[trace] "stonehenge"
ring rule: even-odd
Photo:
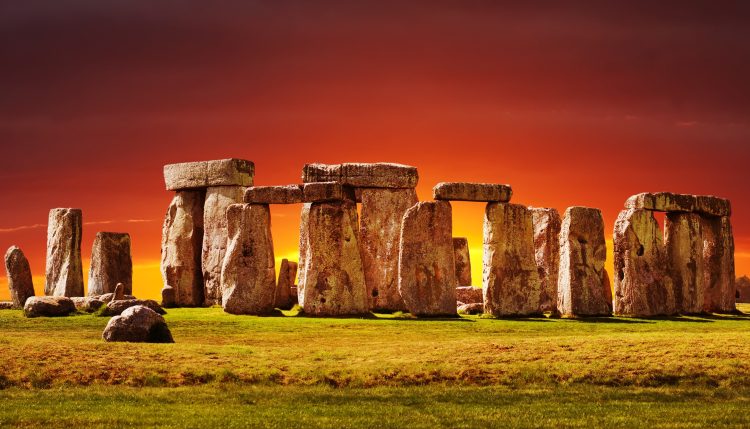
[[[129,234],[125,233],[97,232],[92,249],[91,263],[88,280],[88,295],[91,296],[114,292],[118,283],[124,284],[124,294],[132,294],[132,275],[131,242]]]
[[[11,246],[6,253],[5,258],[5,264],[11,300],[14,308],[23,308],[26,301],[29,297],[35,296],[33,285],[32,275],[29,263],[22,250],[16,246]]]
[[[84,295],[84,286],[81,253],[82,221],[82,213],[81,209],[63,208],[51,209],[49,214],[47,238],[46,272],[45,295],[52,296],[62,296],[71,297]]]

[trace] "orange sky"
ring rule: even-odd
[[[94,2],[81,0],[54,2],[8,2],[0,5],[2,96],[0,100],[0,249],[19,244],[29,257],[35,276],[43,276],[46,219],[50,207],[78,207],[84,210],[83,255],[88,258],[96,231],[127,231],[132,235],[136,294],[156,298],[159,289],[158,262],[162,218],[172,195],[164,189],[160,170],[164,163],[232,157],[254,160],[258,185],[296,183],[305,162],[386,161],[416,165],[420,172],[419,197],[428,200],[432,185],[440,181],[479,181],[509,183],[514,187],[514,202],[563,210],[571,204],[602,208],[609,236],[623,201],[633,193],[662,190],[723,196],[733,200],[737,275],[750,274],[750,203],[746,175],[750,154],[750,31],[748,6],[741,2],[715,7],[685,1],[679,9],[643,1],[616,6],[584,1],[575,9],[550,3],[543,8],[488,2],[273,2],[262,5],[236,1],[217,9],[201,2]],[[277,257],[296,254],[299,207],[274,206],[272,222]],[[483,205],[457,202],[454,206],[454,236],[468,236],[471,247],[480,249]],[[475,285],[480,283],[481,251],[472,253]],[[0,299],[7,299],[5,279],[0,277]]]

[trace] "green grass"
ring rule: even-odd
[[[665,427],[748,426],[750,398],[750,317],[740,315],[649,319],[614,318],[571,320],[550,319],[500,320],[468,316],[450,320],[425,320],[388,316],[364,319],[232,316],[218,308],[170,310],[166,317],[176,344],[103,343],[100,335],[108,319],[87,315],[58,318],[25,319],[19,311],[0,311],[0,425],[28,427],[67,425],[119,427],[135,425],[181,427],[201,426],[334,427],[471,427],[482,426],[525,427]]]

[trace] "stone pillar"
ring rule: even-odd
[[[202,271],[204,290],[204,305],[210,305],[221,304],[221,270],[228,240],[226,211],[230,205],[242,202],[245,188],[241,186],[215,186],[206,188],[203,217],[204,221],[204,228],[202,248]]]
[[[736,297],[735,292],[734,244],[731,224],[728,216],[717,217],[707,216],[701,216],[701,231],[704,245],[703,254],[705,259],[704,266],[704,282],[705,286],[704,311],[716,313],[732,313],[736,311],[735,301]]]
[[[704,312],[704,300],[706,292],[704,275],[703,242],[701,231],[701,217],[698,213],[678,212],[667,212],[665,219],[665,227],[664,231],[667,265],[673,285],[677,311],[687,314],[697,314]]]
[[[303,308],[304,300],[304,284],[306,268],[306,261],[308,250],[307,242],[309,218],[311,203],[304,203],[301,210],[300,221],[299,257],[298,269],[299,268],[297,293],[298,299],[298,304]]]
[[[583,207],[569,207],[566,211],[562,222],[560,237],[560,268],[558,284],[558,309],[563,316],[609,316],[612,310],[612,293],[608,274],[604,268],[607,253],[604,235],[604,225],[601,213],[598,209]]]
[[[298,267],[297,263],[286,259],[282,259],[275,294],[274,305],[275,307],[283,310],[290,310],[294,304],[294,300],[292,296],[292,288],[295,284]]]
[[[57,208],[50,211],[49,217],[47,239],[46,276],[45,294],[55,296],[79,297],[84,295],[84,287],[81,256],[82,215],[81,209]]]
[[[651,211],[640,209],[626,209],[621,212],[615,224],[614,235],[614,259],[615,281],[614,313],[618,315],[644,317],[663,315],[671,315],[676,313],[676,304],[673,283],[669,275],[666,251],[659,226]]]
[[[544,312],[550,312],[554,315],[558,314],[557,307],[557,287],[559,272],[559,235],[561,227],[561,219],[557,210],[553,208],[531,208],[534,231],[534,240],[535,258],[541,286],[540,291],[540,310]]]
[[[11,246],[5,254],[5,264],[11,300],[14,308],[23,308],[27,298],[35,296],[31,271],[29,263],[21,249],[15,246]]]
[[[531,212],[526,206],[504,203],[488,203],[485,211],[484,226],[483,291],[485,313],[500,317],[509,316],[524,316],[541,314],[540,306],[541,286],[535,259],[534,242],[534,231]]]
[[[463,237],[453,237],[454,256],[456,271],[456,277],[458,286],[472,286],[471,267],[469,247],[467,238]]]
[[[131,241],[128,233],[97,232],[92,249],[92,256],[89,274],[88,291],[88,296],[100,295],[108,293],[113,293],[117,284],[123,283],[125,295],[132,295],[132,274]]]
[[[401,225],[404,213],[418,201],[416,191],[412,188],[391,189],[385,188],[361,188],[360,244],[365,280],[368,291],[369,305],[371,309],[389,311],[405,311],[406,307],[398,291],[398,266]]]
[[[408,210],[403,218],[399,259],[399,291],[408,310],[415,316],[456,316],[456,289],[455,266],[452,235],[452,211],[450,203],[446,201],[419,202]]]
[[[203,238],[203,211],[205,192],[198,190],[191,191],[177,191],[166,214],[162,232],[161,265],[161,270],[165,288],[169,292],[164,297],[173,295],[174,302],[165,305],[190,306],[201,306],[203,302],[203,283],[201,267],[201,253]]]

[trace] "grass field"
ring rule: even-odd
[[[103,343],[100,335],[108,319],[89,315],[52,319],[25,319],[19,311],[0,311],[0,425],[22,427],[73,425],[93,427],[152,426],[175,427],[468,427],[487,426],[510,427],[750,427],[750,317],[741,315],[644,319],[609,318],[573,320],[545,319],[503,320],[468,317],[451,320],[419,320],[384,315],[369,319],[331,319],[296,317],[256,317],[227,315],[219,308],[169,310],[166,317],[176,344]]]

